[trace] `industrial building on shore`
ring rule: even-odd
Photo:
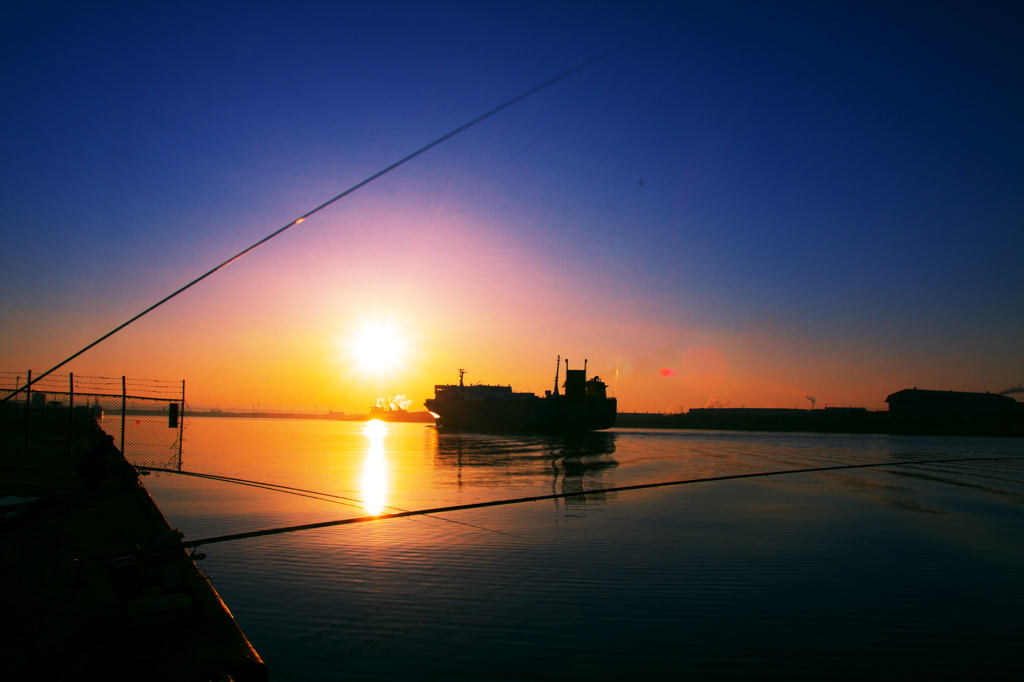
[[[822,409],[723,407],[694,408],[679,414],[619,413],[616,425],[620,427],[705,429],[764,431],[802,431],[806,432],[945,435],[1024,436],[1024,405],[1006,394],[925,390],[913,388],[899,391],[886,397],[889,410],[869,410],[863,407],[826,407]]]

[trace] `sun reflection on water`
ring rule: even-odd
[[[384,438],[388,431],[387,425],[379,420],[370,420],[362,431],[369,441],[369,447],[365,460],[362,481],[362,495],[367,513],[371,515],[378,515],[385,509],[385,495],[387,484],[387,471],[385,457]]]

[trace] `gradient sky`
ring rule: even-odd
[[[407,394],[417,405],[467,367],[467,379],[538,392],[551,387],[556,353],[606,378],[624,411],[672,411],[717,404],[775,407],[850,405],[883,408],[885,395],[906,387],[996,392],[1024,381],[1024,9],[1020,2],[680,3],[142,3],[37,3],[6,3],[1,20],[0,140],[3,276],[0,281],[0,370],[41,372],[201,273],[356,182],[507,99],[611,47],[650,34],[653,39],[556,84],[427,153],[256,250],[59,371],[90,375],[186,380],[192,407],[365,411],[378,395]],[[347,342],[362,325],[383,323],[401,331],[407,350],[399,366],[382,375],[359,370]]]

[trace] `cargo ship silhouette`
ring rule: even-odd
[[[566,375],[563,394],[559,392],[559,373],[561,362],[560,355],[556,363],[556,373],[553,391],[545,391],[544,397],[525,392],[514,392],[510,386],[477,384],[466,385],[464,381],[465,369],[459,369],[459,384],[434,385],[435,398],[425,400],[425,406],[435,416],[437,429],[453,431],[511,431],[578,432],[606,429],[614,425],[617,412],[617,399],[607,397],[607,385],[597,377],[586,379],[586,359],[582,370],[570,369],[566,358]]]

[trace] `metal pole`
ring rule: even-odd
[[[74,377],[73,373],[69,373],[69,403],[68,407],[69,419],[69,462],[74,465]]]
[[[25,455],[27,461],[30,456],[30,443],[31,421],[31,393],[32,371],[28,369],[27,378],[26,400],[25,415]]]
[[[185,412],[185,381],[183,378],[182,383],[182,387],[181,408],[179,412],[179,423],[178,446],[178,469],[181,469],[183,438],[183,432]]]
[[[16,383],[15,387],[19,386],[21,385],[20,380],[20,374],[16,379]],[[14,407],[12,404],[12,412],[14,408]],[[15,399],[15,403],[16,405],[16,401]]]
[[[123,458],[125,452],[125,433],[126,411],[126,383],[125,376],[122,376],[122,395],[121,418],[121,445],[120,449]]]

